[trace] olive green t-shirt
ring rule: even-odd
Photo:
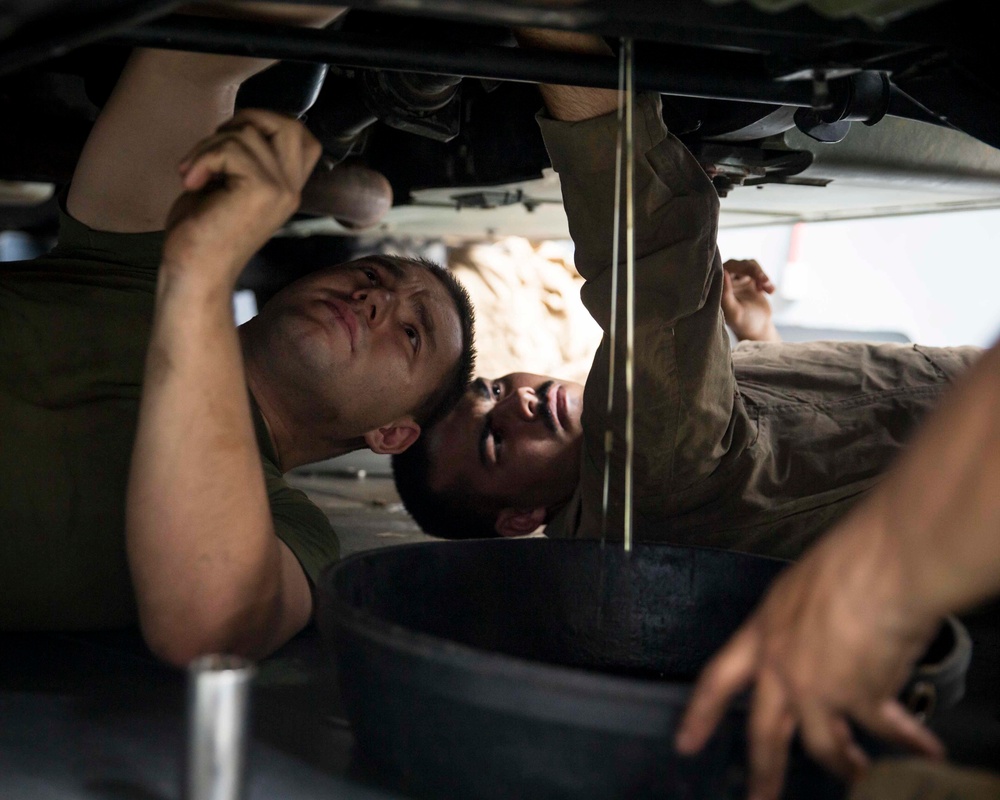
[[[136,613],[124,544],[125,491],[153,310],[163,233],[119,234],[95,231],[63,214],[58,245],[49,253],[33,261],[0,263],[0,593],[0,630],[114,628],[135,622]],[[338,541],[324,513],[283,480],[256,408],[254,422],[262,450],[262,464],[276,532],[295,554],[312,582],[339,555]]]

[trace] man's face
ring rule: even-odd
[[[260,327],[269,359],[279,359],[272,373],[279,376],[283,391],[299,393],[310,408],[315,400],[317,425],[334,420],[341,435],[358,435],[413,413],[441,385],[459,358],[462,346],[460,320],[453,300],[444,285],[426,268],[374,256],[324,269],[301,278],[277,293],[251,322]]]
[[[581,441],[582,385],[527,373],[513,373],[496,380],[477,378],[454,410],[433,429],[429,450],[432,463],[430,487],[437,491],[455,487],[497,500],[500,506],[525,509],[551,506],[569,499],[578,482]]]

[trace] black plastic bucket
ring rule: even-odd
[[[698,670],[739,625],[786,562],[716,549],[642,544],[626,555],[620,545],[533,538],[414,544],[351,556],[325,573],[319,587],[318,626],[336,661],[342,696],[362,754],[408,793],[435,798],[658,798],[745,798],[745,701],[735,703],[704,752],[693,758],[681,758],[672,749],[673,735]],[[786,798],[843,798],[845,787],[796,750],[792,755]]]

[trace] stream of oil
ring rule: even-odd
[[[622,211],[622,176],[624,172],[625,240],[625,354],[624,377],[626,402],[623,530],[623,545],[626,555],[632,552],[632,478],[634,443],[634,242],[634,51],[632,38],[621,38],[619,51],[618,100],[613,238],[612,245],[612,277],[609,342],[608,387],[606,414],[607,425],[604,438],[604,463],[599,581],[598,626],[602,625],[603,617],[605,574],[605,557],[609,512],[611,457],[614,446],[615,387],[617,378],[616,357],[619,333],[618,309],[620,234]]]

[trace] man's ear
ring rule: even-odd
[[[406,417],[401,420],[368,432],[364,436],[367,445],[375,453],[392,455],[401,453],[410,447],[419,437],[421,430],[420,426],[410,417]]]
[[[546,520],[546,510],[543,506],[528,510],[520,510],[512,508],[501,509],[497,517],[495,528],[498,534],[503,537],[515,537],[528,535],[532,533]]]

